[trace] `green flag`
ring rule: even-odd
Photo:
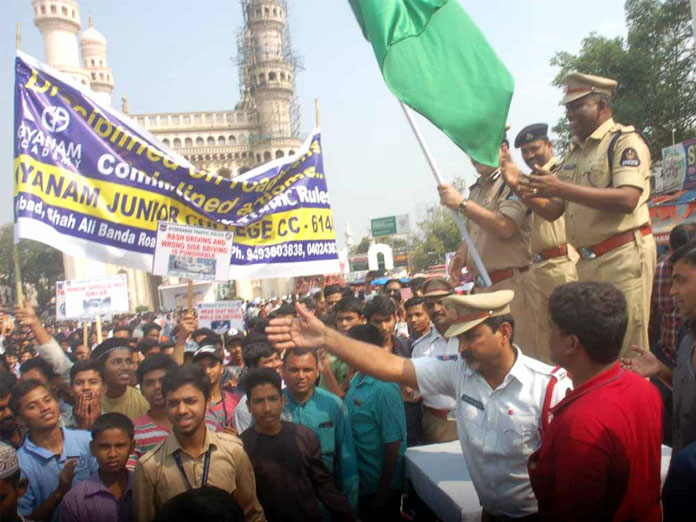
[[[366,38],[371,42],[384,78],[389,88],[397,98],[427,118],[445,133],[474,160],[490,166],[498,167],[498,151],[502,140],[514,86],[513,78],[480,31],[456,0],[349,0],[358,21]]]

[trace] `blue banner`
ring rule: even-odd
[[[157,222],[164,221],[234,232],[230,278],[284,277],[331,273],[339,270],[333,218],[323,166],[320,134],[315,130],[294,156],[278,159],[232,179],[227,179],[197,168],[156,139],[126,116],[94,100],[90,92],[76,82],[19,51],[16,61],[14,171],[14,212],[18,236],[43,242],[73,256],[150,271],[155,244]]]

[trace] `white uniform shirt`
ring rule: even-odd
[[[453,356],[457,359],[459,358],[458,349],[459,342],[457,337],[446,340],[435,328],[432,324],[429,332],[413,342],[412,347],[412,358],[425,357],[444,357]],[[453,410],[456,406],[456,400],[447,395],[438,395],[426,394],[421,391],[424,406],[431,408]]]
[[[541,412],[548,385],[554,374],[559,379],[553,390],[551,407],[560,401],[572,385],[565,371],[559,370],[552,374],[553,368],[537,360],[527,357],[516,346],[518,358],[498,389],[492,390],[481,374],[469,368],[463,359],[445,361],[435,358],[412,358],[421,394],[445,394],[456,399],[457,427],[464,458],[481,504],[488,511],[498,516],[521,517],[537,512],[537,504],[531,485],[527,469],[527,459],[541,444],[539,431]]]

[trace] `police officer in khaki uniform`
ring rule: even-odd
[[[491,287],[486,287],[464,242],[463,241],[456,257],[460,260],[466,260],[466,264],[475,277],[476,293],[490,292],[507,289],[515,291],[515,298],[511,305],[512,314],[515,318],[515,341],[526,355],[538,358],[537,333],[540,293],[532,271],[531,240],[532,213],[506,183],[499,169],[471,161],[480,177],[476,183],[470,187],[470,198],[466,198],[450,185],[441,185],[439,189],[441,203],[458,212],[465,218],[468,230],[493,283]],[[508,143],[506,138],[501,146],[501,151],[508,150]]]
[[[531,239],[533,262],[533,272],[541,293],[539,310],[540,316],[537,322],[539,351],[537,357],[547,363],[551,363],[549,344],[548,300],[553,290],[558,286],[578,279],[576,267],[578,256],[577,251],[566,241],[565,218],[562,217],[552,222],[548,221],[536,214],[533,214]],[[554,156],[553,145],[548,137],[548,124],[538,123],[524,127],[516,136],[514,146],[521,149],[522,157],[529,168],[539,164],[556,175],[562,163]],[[520,195],[518,187],[521,173],[514,163],[509,151],[501,153],[501,171],[508,185]]]
[[[648,346],[648,320],[652,284],[656,263],[656,245],[651,230],[647,203],[650,193],[649,179],[651,159],[649,149],[641,135],[633,128],[616,123],[612,118],[611,95],[617,84],[616,80],[574,72],[564,79],[566,90],[563,101],[574,139],[557,175],[537,164],[531,176],[520,178],[520,189],[529,199],[528,204],[543,217],[552,221],[565,214],[567,239],[578,249],[580,256],[577,266],[579,281],[610,281],[623,291],[629,306],[629,324],[622,348],[622,355],[632,355],[627,349],[630,344]]]

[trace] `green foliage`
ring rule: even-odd
[[[135,309],[136,313],[148,312],[149,311],[149,307],[146,305],[137,305]]]
[[[678,142],[696,135],[696,58],[689,0],[626,0],[625,7],[628,35],[626,39],[618,37],[611,39],[592,33],[583,40],[580,52],[576,55],[559,51],[549,63],[560,68],[553,85],[561,86],[563,77],[571,70],[613,78],[619,82],[613,101],[615,119],[624,124],[634,126],[648,138],[654,158],[659,157],[662,148],[672,144],[672,129]],[[565,117],[553,129],[560,137],[557,147],[562,152],[572,137]]]
[[[64,278],[63,260],[61,252],[41,243],[29,240],[22,239],[19,243],[20,268],[24,285],[31,285],[37,291],[37,300],[40,306],[46,306],[55,295],[55,282]],[[15,274],[13,258],[13,224],[8,224],[0,227],[0,284],[11,286],[14,296],[15,288]]]
[[[411,270],[416,272],[423,271],[431,266],[445,263],[445,253],[457,250],[462,239],[451,211],[441,206],[430,208],[424,220],[418,223],[418,231],[411,236],[410,254],[409,254]]]

